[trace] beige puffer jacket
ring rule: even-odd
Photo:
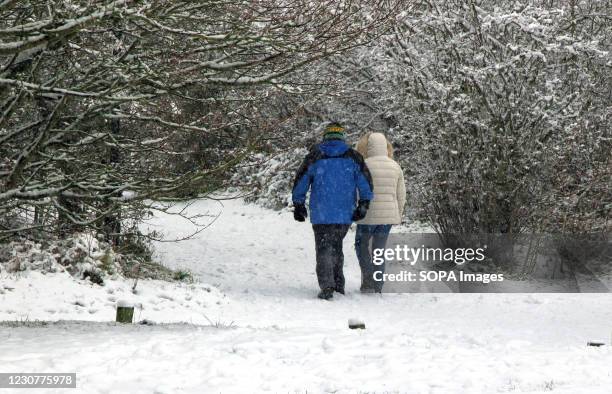
[[[366,162],[368,168],[372,176],[374,187],[374,198],[370,203],[369,209],[365,218],[357,223],[370,225],[379,224],[400,224],[406,198],[406,193],[403,172],[399,164],[389,157],[388,143],[384,135],[380,133],[371,133],[368,139]]]

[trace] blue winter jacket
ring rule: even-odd
[[[349,224],[358,199],[370,201],[373,197],[373,188],[371,176],[361,155],[341,140],[334,139],[325,141],[315,146],[306,157],[296,175],[294,183],[292,197],[294,205],[305,203],[307,191],[311,188],[310,203],[310,220],[312,224]]]

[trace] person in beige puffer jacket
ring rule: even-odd
[[[372,262],[372,250],[380,248],[384,248],[392,225],[401,223],[406,197],[403,171],[397,162],[393,158],[393,148],[382,133],[372,133],[362,137],[355,148],[366,158],[365,162],[370,171],[374,187],[374,198],[370,203],[366,217],[357,223],[355,246],[362,274],[362,282],[360,290],[364,293],[381,292],[383,286],[382,273],[384,273],[384,264],[375,266]]]

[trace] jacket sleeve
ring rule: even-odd
[[[397,196],[400,219],[402,217],[406,200],[406,189],[404,175],[403,170],[398,165],[399,173],[399,177],[397,185]]]
[[[359,194],[359,200],[372,200],[374,196],[373,189],[374,189],[373,184],[372,178],[369,170],[362,155],[355,150],[351,150],[353,160],[354,160],[357,166],[356,177],[356,183]]]
[[[299,204],[304,204],[306,199],[306,195],[310,187],[312,180],[311,166],[317,160],[317,156],[314,148],[305,158],[298,170],[295,177],[292,192],[292,201],[294,205]]]

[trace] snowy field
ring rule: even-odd
[[[612,393],[612,347],[586,347],[586,341],[599,340],[609,343],[612,332],[612,297],[608,294],[403,294],[362,295],[358,292],[359,270],[352,245],[354,232],[350,232],[345,241],[347,294],[328,302],[316,299],[317,287],[314,271],[314,242],[310,225],[293,221],[290,212],[273,212],[238,200],[222,202],[198,201],[189,208],[190,212],[221,214],[211,227],[191,240],[178,243],[157,244],[158,257],[169,267],[189,269],[198,280],[196,284],[171,284],[155,281],[140,281],[137,294],[131,293],[131,281],[110,281],[103,287],[73,280],[65,274],[30,273],[0,277],[0,319],[17,323],[0,326],[0,372],[77,372],[79,389],[65,389],[70,393],[216,393],[220,392],[343,393],[365,392],[374,393]],[[164,324],[119,326],[112,323],[116,302],[125,299],[139,306],[135,318]],[[192,230],[187,222],[165,215],[149,223],[150,228],[164,231],[168,237],[181,237]],[[355,317],[365,321],[366,330],[348,330],[347,320]],[[37,319],[57,323],[38,324]]]

